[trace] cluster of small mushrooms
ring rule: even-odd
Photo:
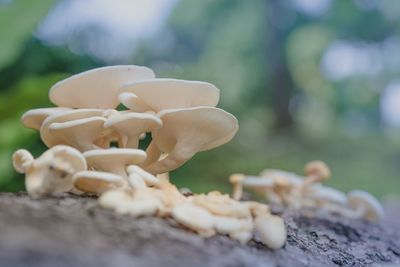
[[[383,208],[377,199],[367,192],[359,190],[354,190],[346,194],[334,188],[320,184],[330,178],[330,170],[324,162],[320,161],[314,161],[307,163],[304,169],[305,177],[293,173],[280,170],[271,169],[267,169],[261,172],[260,176],[252,176],[240,174],[234,174],[230,177],[230,181],[233,186],[233,198],[239,200],[242,196],[244,187],[251,189],[255,192],[261,194],[266,198],[267,202],[278,209],[301,209],[313,211],[323,215],[329,213],[336,214],[353,219],[359,219],[361,218],[372,221],[379,221],[383,216]]]
[[[57,83],[50,89],[49,98],[57,107],[33,109],[22,115],[22,123],[27,127],[40,131],[40,138],[50,148],[36,159],[27,150],[21,149],[15,152],[13,156],[14,169],[21,173],[25,173],[25,183],[28,194],[35,198],[67,192],[78,194],[89,194],[98,196],[100,206],[114,211],[119,214],[127,214],[135,217],[149,215],[172,218],[179,224],[203,236],[208,237],[217,234],[223,234],[244,243],[251,239],[253,232],[257,233],[263,243],[273,249],[281,248],[286,240],[286,231],[282,218],[271,214],[267,205],[251,201],[239,201],[217,191],[206,194],[183,194],[169,181],[168,172],[181,166],[198,152],[214,148],[230,141],[238,130],[238,122],[234,116],[216,107],[219,100],[219,90],[212,84],[203,82],[155,78],[153,71],[145,67],[135,66],[114,66],[95,69],[73,76]],[[151,133],[152,140],[145,151],[137,148],[140,141],[147,133]],[[122,104],[125,108],[118,108]]]

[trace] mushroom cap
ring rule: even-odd
[[[125,184],[125,180],[121,176],[114,174],[106,172],[92,171],[81,171],[76,173],[73,177],[73,181],[74,187],[81,191],[91,193],[100,194],[106,191],[114,188],[123,187]]]
[[[121,103],[132,111],[137,112],[143,112],[152,110],[144,101],[134,94],[132,93],[126,92],[120,93],[118,98]]]
[[[134,165],[143,162],[146,158],[146,153],[143,151],[138,149],[116,148],[111,148],[109,149],[96,149],[85,152],[83,154],[87,161],[88,165],[96,170],[111,172],[121,168],[125,171],[126,166],[130,165]],[[115,173],[120,175],[120,173]]]
[[[381,205],[377,199],[369,193],[361,190],[354,190],[350,192],[347,194],[348,204],[353,210],[362,209],[364,210],[363,217],[366,219],[373,221],[377,221],[383,218],[384,211]]]
[[[331,175],[331,173],[329,167],[322,161],[318,161],[312,161],[306,164],[304,170],[305,175],[308,176],[312,176],[319,177],[323,180],[324,180],[328,179]]]
[[[98,68],[83,72],[79,74],[70,77],[57,83],[50,88],[49,95],[50,101],[58,106],[76,108],[114,108],[119,105],[118,96],[118,91],[121,86],[143,79],[150,79],[155,77],[154,72],[150,69],[145,67],[132,65],[121,65],[117,66],[111,66]]]
[[[12,156],[13,164],[14,169],[19,173],[25,173],[32,165],[34,161],[34,159],[30,152],[24,149],[20,149],[16,151],[15,151]]]
[[[42,140],[46,146],[51,147],[58,144],[59,137],[54,136],[51,132],[49,128],[52,123],[60,123],[75,120],[83,119],[92,117],[97,116],[102,116],[104,110],[98,109],[80,109],[76,110],[72,110],[61,113],[54,114],[48,117],[44,120],[40,129],[40,136]]]
[[[294,173],[281,170],[273,169],[264,169],[260,174],[261,178],[268,178],[273,180],[274,181],[280,181],[281,179],[285,179],[290,183],[293,185],[299,185],[303,183],[303,178],[300,176]]]
[[[133,140],[128,140],[129,147],[136,148],[138,144],[140,136],[143,133],[152,131],[161,127],[163,122],[156,116],[152,114],[146,113],[142,113],[131,112],[127,113],[123,113],[114,115],[108,118],[104,125],[105,128],[112,128],[119,133]]]
[[[125,92],[129,92],[134,94],[141,99],[153,110],[156,112],[166,109],[170,109],[187,108],[199,106],[210,106],[214,107],[218,104],[219,98],[219,89],[212,84],[200,81],[190,81],[174,79],[150,79],[140,81],[124,86],[120,90],[121,93]]]
[[[267,214],[261,215],[256,217],[255,222],[255,228],[259,234],[263,243],[272,249],[278,249],[282,247],[286,242],[287,234],[283,219],[274,215]]]
[[[164,110],[158,113],[163,123],[163,127],[151,132],[158,148],[164,152],[168,153],[172,151],[184,154],[188,154],[191,156],[197,152],[208,150],[219,146],[230,141],[234,136],[239,128],[237,119],[231,114],[221,109],[212,107],[193,107],[195,108],[175,109]]]
[[[127,170],[128,174],[134,174],[132,173],[139,175],[144,181],[147,186],[153,186],[158,184],[159,183],[159,179],[150,173],[149,173],[138,166],[134,165],[131,165],[127,167]]]
[[[215,221],[212,215],[206,210],[200,207],[195,206],[189,202],[175,206],[172,210],[171,214],[174,219],[179,223],[205,236],[209,236],[214,234],[214,225]]]
[[[40,128],[44,120],[51,115],[63,112],[70,110],[69,108],[55,107],[51,108],[42,108],[29,110],[22,115],[21,120],[22,123],[25,127],[37,130],[40,130]]]
[[[64,145],[58,145],[51,148],[44,153],[52,153],[54,157],[57,157],[65,160],[70,163],[72,167],[76,172],[86,170],[87,168],[86,160],[85,159],[81,152],[80,153],[77,149]]]

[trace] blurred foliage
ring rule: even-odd
[[[380,48],[386,39],[398,38],[400,13],[394,1],[381,1],[346,0],[328,1],[332,5],[325,12],[311,13],[298,7],[295,0],[274,1],[270,0],[241,1],[237,0],[204,1],[186,0],[178,3],[162,32],[153,38],[141,41],[134,56],[126,60],[133,64],[147,65],[156,70],[157,76],[210,81],[221,89],[221,106],[238,117],[241,130],[231,143],[212,151],[201,153],[171,175],[180,186],[189,187],[196,191],[219,189],[228,191],[227,177],[234,172],[256,174],[265,168],[280,168],[301,173],[304,165],[308,160],[323,159],[332,167],[333,177],[329,184],[344,190],[359,188],[368,190],[378,195],[399,194],[400,182],[399,176],[400,144],[396,131],[388,130],[382,121],[379,105],[384,88],[398,76],[400,70],[384,65],[382,71],[372,74],[356,73],[337,80],[328,76],[323,67],[324,57],[336,42],[344,41],[360,45],[360,49],[371,46]],[[48,106],[47,91],[54,82],[72,73],[108,64],[84,55],[74,54],[64,46],[52,46],[39,40],[33,32],[54,1],[14,1],[0,6],[0,25],[14,25],[0,28],[0,190],[22,190],[22,177],[15,174],[11,165],[11,154],[16,148],[25,147],[38,155],[46,149],[41,143],[37,133],[23,128],[19,121],[21,113],[32,108]],[[339,70],[346,67],[339,59],[333,58]]]

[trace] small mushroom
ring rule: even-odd
[[[42,140],[46,146],[51,147],[62,143],[58,134],[53,134],[50,129],[50,126],[54,123],[61,123],[73,121],[78,120],[79,124],[81,119],[85,119],[93,117],[102,117],[103,110],[97,109],[79,109],[77,110],[71,110],[60,113],[55,114],[48,117],[44,120],[40,129],[40,136]],[[93,137],[88,135],[84,130],[80,134],[86,138],[84,139],[93,139]],[[100,136],[101,132],[96,132],[91,135]],[[86,147],[88,144],[85,144]]]
[[[188,108],[202,106],[207,106],[214,107],[218,104],[219,98],[219,89],[210,83],[198,81],[191,81],[172,79],[150,79],[136,82],[125,86],[120,89],[120,93],[126,93],[124,92],[132,93],[138,97],[154,111],[159,112],[166,109],[175,109]]]
[[[88,118],[59,123],[55,122],[50,124],[48,128],[48,132],[52,135],[53,140],[58,144],[62,144],[69,145],[83,152],[89,150],[99,148],[93,143],[98,139],[100,135],[103,130],[103,126],[106,121],[106,119],[102,117],[92,117]]]
[[[28,151],[24,149],[20,149],[15,152],[14,153],[12,157],[13,161],[13,166],[15,170],[19,173],[26,173],[32,165],[34,161],[34,159],[31,153]]]
[[[234,136],[238,129],[238,123],[236,118],[231,114],[217,108],[209,107],[197,107],[195,108],[164,110],[157,114],[163,122],[163,127],[152,132],[152,136],[155,141],[158,148],[165,153],[169,153],[166,157],[158,161],[144,167],[149,173],[157,174],[171,171],[182,165],[188,160],[193,157],[195,153],[211,149],[219,146],[230,141]]]
[[[73,177],[73,183],[75,188],[83,192],[91,193],[99,195],[110,189],[125,187],[127,186],[126,182],[121,176],[114,174],[106,172],[92,171],[81,171],[76,173]]]
[[[265,245],[272,249],[277,249],[282,248],[286,241],[287,235],[285,226],[282,218],[278,216],[273,215],[266,213],[267,214],[260,215],[256,217],[254,222],[257,233],[259,233],[261,240]]]
[[[230,176],[229,180],[233,187],[232,192],[232,198],[235,200],[240,200],[243,194],[243,184],[242,184],[246,177],[242,174],[234,174]]]
[[[84,158],[80,152],[73,148],[67,146],[59,145],[48,150],[36,159],[32,160],[33,156],[29,156],[28,152],[19,150],[13,155],[14,165],[18,171],[26,174],[25,182],[26,190],[30,196],[36,198],[57,193],[66,192],[73,190],[72,177],[76,172],[86,170],[86,163]]]
[[[37,130],[40,130],[40,128],[44,120],[48,117],[55,114],[71,110],[69,108],[55,107],[51,108],[45,108],[33,109],[26,112],[22,115],[21,120],[22,123],[25,127]]]
[[[132,93],[126,92],[122,92],[124,93],[119,94],[119,100],[123,105],[131,110],[131,111],[136,112],[145,112],[153,110],[141,99],[134,94]]]
[[[155,186],[159,184],[159,180],[155,176],[150,173],[147,172],[138,166],[134,165],[130,165],[129,167],[128,165],[127,171],[129,179],[130,184],[135,188],[136,187],[142,188],[144,184],[144,186]]]
[[[143,189],[136,189],[132,191],[125,189],[117,189],[109,190],[102,194],[99,199],[99,204],[104,208],[113,210],[119,214],[125,214],[130,215],[135,217],[144,216],[148,216],[153,215],[163,210],[163,205],[159,198],[153,194],[151,190],[145,188]]]
[[[373,196],[367,192],[359,190],[354,190],[348,193],[348,205],[352,209],[342,213],[346,216],[350,218],[363,218],[367,220],[374,221],[378,221],[383,218],[384,211],[381,205],[377,199]]]
[[[117,132],[125,137],[126,141],[122,144],[120,144],[120,147],[137,148],[141,134],[146,132],[150,132],[159,128],[162,126],[162,121],[156,116],[152,114],[131,112],[130,113],[118,114],[109,117],[107,121],[104,125],[105,128],[112,128]]]
[[[97,149],[84,152],[83,154],[87,161],[88,166],[96,170],[101,171],[110,172],[121,176],[127,179],[126,167],[130,165],[135,165],[140,163],[144,161],[146,157],[146,153],[143,151],[138,149],[116,148],[111,148],[109,149]]]
[[[111,66],[93,69],[70,77],[57,83],[50,89],[49,94],[50,101],[60,107],[81,108],[99,108],[104,109],[117,107],[119,103],[118,98],[118,91],[121,86],[144,79],[150,79],[155,77],[154,72],[150,69],[145,67],[130,65],[122,65],[118,66]]]
[[[304,182],[306,184],[318,183],[319,182],[325,181],[330,178],[331,174],[330,170],[326,164],[322,161],[312,161],[308,163],[307,163],[304,170],[306,178]]]
[[[189,202],[179,205],[175,206],[172,210],[171,215],[177,222],[181,224],[205,237],[209,237],[215,235],[214,224],[214,219],[212,215],[206,210],[200,207],[194,205]]]

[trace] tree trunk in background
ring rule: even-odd
[[[281,18],[289,11],[281,6],[284,1],[272,0],[265,0],[264,5],[265,9],[265,24],[268,26],[264,28],[269,31],[264,33],[265,37],[265,45],[266,49],[265,54],[266,65],[268,65],[267,83],[270,88],[266,89],[271,91],[272,106],[275,117],[275,126],[277,130],[281,130],[290,129],[293,125],[293,120],[289,110],[290,101],[293,94],[294,83],[288,68],[287,63],[285,46],[287,37],[290,31],[290,25],[285,25],[284,19]]]
[[[400,263],[400,254],[399,211],[398,206],[391,212],[387,211],[387,219],[379,224],[374,224],[359,220],[349,220],[335,216],[315,217],[304,214],[287,212],[283,215],[288,232],[287,244],[280,250],[272,251],[261,244],[257,236],[245,246],[224,236],[220,236],[204,239],[180,227],[173,220],[150,217],[135,219],[129,216],[119,216],[109,211],[99,208],[95,198],[68,195],[58,198],[51,198],[32,200],[25,194],[0,193],[0,266],[27,267],[65,267],[69,266],[92,267],[112,266],[116,267],[157,266],[169,267],[226,266],[294,266],[298,267],[307,266],[368,266],[375,263]]]

